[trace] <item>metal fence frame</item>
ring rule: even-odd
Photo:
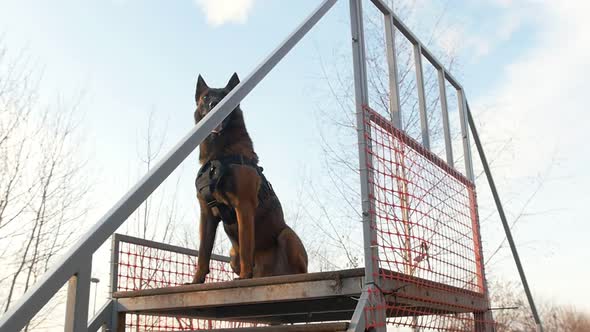
[[[430,150],[429,120],[426,110],[422,58],[423,56],[437,71],[441,106],[446,159],[449,166],[455,168],[450,130],[447,102],[446,82],[450,83],[457,91],[459,117],[465,166],[465,174],[471,182],[475,182],[469,132],[471,130],[481,160],[519,273],[538,331],[542,331],[542,325],[512,236],[504,213],[499,195],[496,188],[469,108],[465,91],[458,81],[411,31],[394,12],[384,0],[369,0],[383,15],[385,32],[390,94],[390,114],[392,124],[403,131],[403,118],[401,113],[397,64],[395,53],[395,32],[401,33],[413,46],[418,96],[422,144],[426,149]],[[372,190],[368,182],[370,177],[367,161],[364,155],[364,149],[368,146],[370,134],[364,126],[362,109],[369,104],[368,95],[363,22],[362,0],[350,0],[351,29],[352,41],[359,154],[359,160],[365,256],[366,290],[361,297],[348,331],[363,331],[365,324],[365,309],[370,306],[383,307],[384,297],[367,296],[375,293],[380,294],[379,280],[374,280],[371,275],[379,268],[372,259],[378,255],[375,239],[375,219],[370,215],[371,207],[370,194]],[[485,295],[489,303],[489,298],[485,270],[482,263],[478,271],[482,277]],[[491,310],[484,313],[475,313],[477,320],[493,321]],[[477,238],[475,244],[483,259],[481,244],[481,234],[477,224]],[[486,331],[491,328],[485,324],[476,324],[474,328],[478,331]],[[385,319],[385,313],[379,311],[374,319]],[[385,327],[377,327],[378,332],[385,331]]]
[[[123,316],[119,315],[119,307],[117,302],[113,300],[112,294],[118,291],[119,258],[121,243],[133,244],[149,248],[153,248],[167,251],[175,253],[198,257],[199,252],[195,249],[191,249],[182,247],[121,234],[116,233],[112,236],[111,253],[111,265],[109,283],[109,291],[110,299],[99,311],[93,318],[88,326],[88,331],[93,332],[98,331],[101,327],[105,327],[107,331],[118,330],[116,327],[121,327],[125,324]],[[210,259],[222,262],[229,263],[230,257],[214,254],[212,254]]]
[[[403,131],[403,119],[400,102],[397,63],[395,48],[395,33],[400,32],[413,46],[422,142],[423,147],[430,151],[429,119],[426,104],[422,56],[438,71],[439,93],[441,104],[446,160],[448,164],[454,168],[454,163],[447,105],[446,84],[447,80],[457,91],[460,123],[466,175],[470,182],[474,182],[473,164],[469,139],[466,107],[467,103],[464,91],[460,84],[396,15],[389,5],[382,0],[370,0],[383,15],[385,32],[390,94],[390,111],[391,121],[394,126]],[[365,42],[363,28],[363,19],[362,0],[350,0],[351,25],[357,121],[359,156],[365,259],[366,288],[351,322],[349,331],[363,331],[368,319],[384,322],[386,318],[385,309],[378,309],[374,317],[366,317],[367,308],[385,308],[385,301],[379,281],[374,278],[379,268],[378,264],[374,261],[378,256],[374,216],[370,212],[372,208],[370,198],[372,191],[369,180],[372,176],[365,151],[370,143],[370,133],[365,126],[363,116],[363,108],[369,105],[365,52]],[[483,284],[486,300],[488,295],[483,266],[480,266],[479,274],[484,280]],[[387,329],[385,324],[376,328],[377,332],[383,332]],[[486,326],[476,326],[478,331],[488,331]],[[476,243],[482,242],[478,231]],[[488,320],[492,320],[489,310],[486,314]],[[484,317],[480,315],[479,319],[483,321]],[[481,250],[481,247],[473,249]]]
[[[107,303],[88,324],[89,291],[92,255],[116,230],[210,133],[256,86],[333,6],[338,0],[324,0],[256,69],[239,84],[211,111],[153,168],[116,203],[29,291],[0,318],[0,332],[19,331],[26,325],[64,284],[68,281],[68,293],[66,309],[65,331],[97,331],[103,324],[114,330],[120,330],[124,323],[117,320],[117,303],[112,301]],[[441,100],[443,128],[447,163],[454,168],[445,86],[447,81],[457,90],[466,176],[473,183],[474,177],[469,132],[470,127],[491,188],[539,330],[541,326],[503,210],[473,122],[463,87],[458,82],[395,14],[383,0],[370,0],[384,16],[387,57],[389,68],[390,106],[391,122],[401,130],[403,121],[400,106],[394,36],[396,32],[402,33],[413,45],[418,91],[422,143],[425,148],[430,149],[429,125],[425,99],[422,64],[422,56],[437,70]],[[351,321],[348,331],[364,331],[366,319],[385,321],[385,309],[367,319],[364,309],[370,305],[383,304],[385,300],[381,293],[379,278],[373,278],[380,267],[372,259],[378,255],[374,225],[375,221],[370,213],[371,208],[368,161],[364,152],[367,147],[367,132],[362,119],[363,107],[368,106],[368,93],[363,22],[362,0],[349,0],[353,59],[361,190],[364,251],[365,257],[365,287]],[[114,236],[111,272],[114,279],[111,283],[111,291],[116,289],[118,243],[124,236]],[[146,244],[155,244],[145,240],[139,240]],[[378,332],[385,331],[385,327],[379,327]],[[485,276],[482,266],[480,275]]]
[[[199,253],[198,250],[178,246],[155,241],[144,239],[122,234],[116,233],[112,236],[111,253],[111,263],[109,286],[110,294],[117,292],[118,286],[118,275],[119,273],[118,268],[119,262],[120,244],[123,243],[138,245],[151,248],[158,249],[185,255],[198,257]],[[212,254],[210,259],[222,262],[229,263],[231,257],[214,254]]]

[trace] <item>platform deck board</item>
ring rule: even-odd
[[[350,319],[356,306],[356,300],[360,295],[364,286],[364,269],[346,270],[271,277],[194,285],[190,285],[114,293],[113,297],[117,299],[119,311],[123,312],[255,322],[278,323],[312,322]],[[388,303],[402,309],[389,311],[388,316],[401,316],[417,310],[435,313],[454,313],[482,311],[486,309],[485,298],[482,294],[434,282],[389,271],[381,271],[394,278],[383,280],[381,287],[387,292],[385,296]]]

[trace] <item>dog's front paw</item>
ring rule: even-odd
[[[253,273],[251,272],[247,273],[240,273],[239,277],[234,279],[234,280],[238,280],[249,279],[253,278]]]
[[[205,282],[206,276],[207,275],[202,275],[196,274],[191,282],[185,283],[185,285],[196,284],[201,284]]]

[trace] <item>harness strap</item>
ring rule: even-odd
[[[268,199],[274,192],[270,183],[268,182],[263,173],[263,168],[258,166],[256,161],[251,159],[245,158],[241,155],[231,155],[215,160],[211,160],[204,164],[199,171],[197,177],[195,184],[198,192],[202,195],[210,208],[219,214],[224,223],[229,224],[234,224],[237,220],[234,208],[216,200],[213,194],[218,188],[224,176],[229,169],[230,165],[243,165],[252,167],[256,169],[262,181],[258,194],[259,202],[259,206],[264,206]]]

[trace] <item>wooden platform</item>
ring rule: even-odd
[[[213,283],[114,293],[113,297],[117,299],[120,312],[126,312],[227,320],[276,324],[310,322],[345,321],[351,318],[364,285],[364,269],[354,269],[337,271],[262,278]],[[387,301],[399,307],[416,308],[428,308],[439,313],[453,313],[485,310],[485,298],[479,294],[415,278],[400,275],[400,279],[405,281],[388,280],[383,285],[383,289],[396,291],[386,296]],[[386,272],[392,275],[396,273]]]

